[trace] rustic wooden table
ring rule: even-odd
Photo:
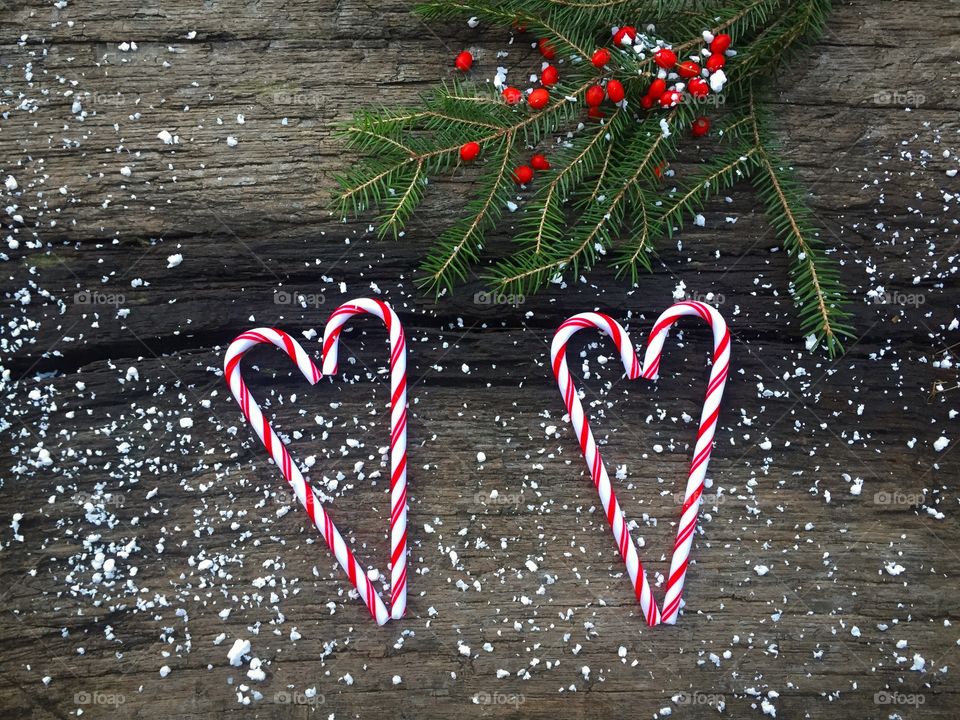
[[[331,129],[363,103],[408,101],[447,73],[452,53],[470,45],[489,75],[507,35],[422,25],[400,0],[209,2],[0,0],[0,177],[4,177],[3,274],[0,560],[0,712],[5,717],[449,717],[458,712],[503,717],[715,717],[718,707],[729,717],[957,717],[959,536],[957,521],[957,263],[958,71],[959,5],[949,0],[838,3],[825,38],[784,73],[776,114],[786,147],[811,191],[814,210],[852,288],[858,338],[837,362],[804,350],[786,287],[786,260],[748,187],[708,206],[705,227],[688,229],[634,289],[603,271],[506,308],[476,302],[477,282],[436,303],[414,289],[416,261],[472,189],[462,178],[440,185],[401,241],[376,242],[365,218],[344,225],[326,211],[332,175],[346,164]],[[297,333],[314,353],[326,316],[340,302],[364,294],[390,300],[405,322],[410,347],[410,607],[407,619],[377,629],[285,488],[226,390],[220,369],[226,344],[247,326],[275,325]],[[682,616],[676,628],[644,628],[561,404],[547,360],[550,334],[570,313],[601,308],[627,324],[638,344],[681,280],[700,298],[710,292],[734,331],[734,359]],[[334,517],[369,564],[385,568],[387,503],[382,449],[387,443],[385,332],[366,319],[345,336],[343,377],[310,390],[276,351],[260,350],[247,363],[247,376],[317,483],[335,496]],[[615,483],[651,571],[664,573],[694,429],[705,377],[707,331],[691,322],[668,346],[665,374],[656,387],[624,382],[608,343],[582,338],[570,351],[609,463],[626,473]],[[227,654],[239,639],[250,651],[232,667]],[[533,59],[519,42],[508,61]],[[304,306],[284,303],[285,293],[304,294]]]

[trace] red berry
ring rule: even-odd
[[[527,98],[528,103],[533,109],[538,110],[544,108],[548,103],[550,98],[549,91],[543,88],[537,88],[530,93]]]
[[[685,61],[679,65],[679,75],[684,78],[687,79],[699,76],[701,71],[700,67],[696,62],[690,61]]]
[[[550,169],[551,165],[545,155],[541,153],[537,153],[531,157],[530,164],[535,170],[542,171]]]
[[[659,99],[660,105],[665,108],[673,107],[674,106],[681,102],[682,97],[681,93],[675,90],[669,90],[662,95]]]
[[[512,24],[514,29],[521,33],[526,32],[527,29],[525,25],[520,24],[518,20],[514,20]]]
[[[730,46],[731,42],[731,36],[727,34],[720,34],[716,36],[710,44],[710,52],[715,53],[723,54]]]
[[[596,68],[601,69],[611,61],[611,53],[605,48],[600,48],[595,51],[592,56],[591,61]]]
[[[559,74],[557,68],[551,65],[549,65],[542,70],[540,78],[541,83],[546,86],[552,86],[559,81]]]
[[[473,63],[473,57],[471,53],[467,51],[463,51],[456,56],[455,63],[455,67],[462,72],[466,72],[469,71]]]
[[[470,162],[476,159],[480,152],[480,145],[476,142],[471,141],[462,145],[459,152],[461,160],[465,162]]]
[[[625,90],[623,84],[618,80],[612,79],[607,82],[606,89],[607,95],[613,103],[619,103],[625,98]]]
[[[631,26],[623,26],[613,35],[613,43],[618,46],[626,44],[632,44],[636,38],[637,32],[635,28]],[[629,39],[629,43],[624,42],[625,39]]]
[[[660,67],[668,70],[672,68],[676,65],[677,59],[676,53],[669,49],[665,48],[662,48],[654,54],[655,63]]]
[[[520,90],[514,87],[507,86],[503,89],[502,94],[503,98],[507,104],[512,105],[519,103],[522,99],[522,94]]]
[[[517,184],[526,185],[532,181],[534,174],[533,169],[527,165],[522,165],[514,169],[513,178]]]
[[[656,78],[651,84],[646,95],[654,100],[658,99],[662,96],[666,89],[666,81],[660,78]]]
[[[724,67],[726,60],[724,55],[718,53],[714,53],[706,60],[706,67],[710,73],[714,73]]]
[[[648,110],[651,109],[656,100],[650,96],[646,96],[641,99],[640,103],[643,108]]]
[[[588,117],[595,119],[601,119],[605,117],[605,115],[603,111],[596,107],[590,107],[588,111]]]
[[[548,60],[553,60],[556,54],[556,51],[553,45],[546,39],[540,39],[537,43],[540,53]]]
[[[691,95],[698,98],[706,97],[709,93],[710,89],[709,84],[703,78],[698,77],[690,79],[688,86],[688,89]]]
[[[595,107],[599,106],[603,101],[605,97],[605,90],[599,85],[593,85],[588,88],[585,94],[585,99],[588,106]]]
[[[692,123],[691,132],[694,137],[701,137],[705,135],[709,132],[711,124],[709,118],[705,117],[699,117]]]

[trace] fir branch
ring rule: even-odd
[[[627,143],[623,160],[640,157],[640,161],[630,168],[629,174],[620,173],[609,181],[611,186],[619,188],[608,203],[594,202],[581,214],[580,222],[568,238],[556,243],[549,253],[522,252],[499,263],[491,274],[491,280],[500,291],[526,294],[539,288],[554,275],[569,268],[575,274],[581,265],[588,267],[593,263],[599,247],[604,248],[611,244],[613,234],[619,229],[625,217],[624,200],[629,197],[636,198],[638,207],[648,202],[638,184],[644,173],[648,171],[653,160],[658,158],[657,150],[668,136],[658,128],[635,133],[633,142]]]
[[[683,226],[684,217],[695,214],[709,197],[722,189],[729,188],[738,180],[749,176],[759,149],[755,147],[738,147],[723,154],[706,165],[703,172],[693,181],[683,188],[682,192],[661,209],[659,220],[668,236],[672,236],[673,232]]]
[[[483,232],[496,223],[504,202],[497,202],[498,195],[509,181],[509,168],[514,142],[514,132],[508,132],[505,137],[501,163],[493,176],[487,180],[488,192],[482,200],[469,206],[472,217],[461,221],[442,234],[421,267],[428,275],[420,284],[436,291],[443,288],[452,289],[455,280],[465,280],[470,265],[478,260],[483,243]]]
[[[847,302],[836,264],[828,259],[814,230],[813,215],[805,201],[805,195],[791,172],[778,157],[770,134],[764,130],[762,117],[751,95],[750,102],[752,126],[760,171],[753,184],[767,208],[768,215],[791,259],[791,289],[800,307],[801,331],[806,335],[814,334],[818,344],[823,344],[832,357],[843,352],[842,338],[854,336],[849,322],[850,314],[844,308]]]
[[[548,107],[534,112],[526,104],[509,107],[497,93],[459,79],[446,82],[424,97],[422,107],[360,111],[342,132],[348,147],[367,157],[341,176],[336,204],[342,215],[379,205],[379,234],[397,236],[418,206],[430,178],[460,168],[459,150],[467,141],[480,143],[482,151],[475,164],[479,195],[466,205],[465,217],[442,233],[427,255],[419,283],[438,293],[465,279],[480,258],[486,235],[496,227],[507,205],[516,200],[511,164],[549,137],[566,131],[568,138],[550,151],[551,169],[534,180],[533,195],[521,205],[516,237],[519,249],[495,263],[489,278],[498,289],[527,293],[560,276],[588,268],[611,249],[616,249],[615,268],[635,281],[640,268],[650,270],[656,241],[671,236],[711,195],[749,176],[791,260],[790,290],[799,304],[802,331],[814,335],[832,355],[842,350],[840,339],[851,335],[839,273],[819,240],[805,196],[779,155],[774,134],[764,125],[762,108],[752,101],[755,86],[808,40],[822,31],[831,3],[827,0],[429,0],[416,11],[428,19],[477,15],[482,21],[505,26],[524,25],[573,61],[562,64],[562,83],[552,88]],[[677,40],[669,46],[681,57],[696,59],[704,43],[702,31],[731,34],[736,52],[728,61],[725,91],[727,117],[714,131],[725,147],[664,199],[657,170],[676,156],[678,139],[699,113],[694,103],[682,103],[667,115],[658,108],[642,112],[639,103],[658,71],[648,43],[640,51],[610,46],[610,27],[632,22],[639,27],[655,21],[659,35]],[[578,124],[585,89],[605,76],[622,80],[628,101],[598,126]],[[606,71],[598,72],[586,59],[599,46],[609,46],[613,57]],[[665,120],[673,138],[659,129]]]

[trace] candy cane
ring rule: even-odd
[[[659,317],[649,337],[644,359],[642,377],[654,381],[658,376],[663,346],[670,327],[682,317],[694,315],[700,317],[711,327],[714,341],[713,360],[687,483],[662,610],[662,623],[676,624],[702,494],[704,481],[711,453],[720,405],[729,369],[730,351],[730,333],[724,320],[718,311],[702,302],[678,302]]]
[[[407,451],[406,432],[407,428],[406,409],[406,353],[404,332],[397,315],[387,303],[375,299],[359,298],[342,305],[333,312],[326,326],[323,339],[323,373],[330,376],[337,373],[340,335],[346,322],[355,315],[367,313],[380,318],[384,323],[389,334],[390,349],[391,411],[390,453],[391,457],[391,518],[390,523],[391,547],[391,618],[398,619],[403,616],[406,608],[407,584],[407,512],[406,481]]]
[[[240,361],[247,351],[259,344],[270,343],[284,350],[312,386],[320,380],[321,373],[296,341],[284,332],[270,328],[259,328],[242,333],[228,347],[224,365],[227,382],[244,415],[256,432],[305,509],[308,516],[325,540],[378,624],[382,625],[390,619],[390,615],[363,568],[345,542],[312,488],[307,485],[301,471],[293,461],[285,445],[272,428],[246,386],[239,370]]]
[[[656,626],[660,621],[660,614],[631,536],[626,526],[624,515],[611,485],[605,466],[586,417],[578,394],[569,372],[566,359],[567,343],[576,332],[585,328],[597,328],[612,338],[629,378],[636,379],[640,374],[640,367],[634,350],[625,331],[615,320],[604,314],[588,312],[573,316],[559,327],[552,341],[551,350],[552,367],[579,443],[621,555],[625,561],[629,576],[648,626]]]

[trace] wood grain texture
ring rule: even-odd
[[[421,25],[402,2],[72,2],[60,11],[49,2],[0,0],[0,176],[18,180],[4,195],[2,462],[0,466],[0,712],[5,717],[381,717],[445,718],[459,712],[495,717],[590,718],[612,715],[710,717],[762,717],[764,700],[783,718],[957,716],[959,530],[957,524],[958,376],[949,359],[958,341],[956,204],[958,136],[957,5],[949,0],[838,3],[825,38],[785,73],[776,102],[782,137],[853,292],[858,338],[838,362],[805,351],[786,286],[786,260],[748,187],[708,206],[705,227],[686,230],[634,289],[603,270],[510,307],[477,303],[478,281],[435,303],[414,290],[416,261],[473,189],[465,176],[438,183],[403,239],[374,241],[367,217],[342,223],[326,211],[332,176],[347,163],[331,132],[360,102],[407,103],[447,73],[455,50],[473,48],[478,77],[492,76],[505,33]],[[410,603],[408,619],[377,629],[300,513],[231,398],[219,370],[228,341],[251,325],[318,332],[337,303],[370,293],[392,302],[408,331],[410,372]],[[644,628],[557,392],[547,359],[551,332],[571,313],[600,308],[625,323],[638,346],[681,280],[697,298],[711,293],[734,333],[733,362],[682,618],[675,628]],[[315,456],[309,476],[338,495],[332,514],[368,564],[386,570],[387,334],[370,320],[345,334],[341,377],[310,390],[276,351],[257,350],[245,364],[247,378],[300,458]],[[665,573],[694,427],[706,377],[707,332],[691,321],[667,346],[663,377],[655,387],[622,379],[610,346],[591,336],[571,347],[571,369],[586,376],[588,409],[609,466],[627,465],[616,490],[642,541],[648,572]],[[267,677],[257,682],[226,659],[235,639],[249,639]],[[536,58],[519,40],[505,62],[523,68]],[[307,307],[284,303],[280,293],[303,293]],[[878,305],[866,295],[879,288],[893,301]],[[506,224],[490,256],[511,242]],[[173,146],[157,140],[162,129],[180,138]],[[104,558],[115,561],[114,577],[102,577]]]

